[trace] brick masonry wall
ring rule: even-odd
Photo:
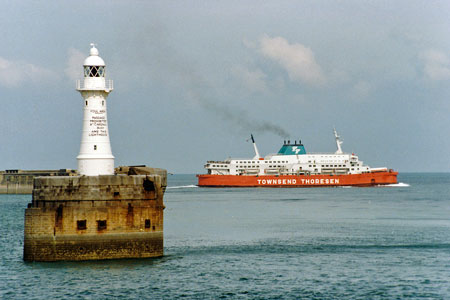
[[[157,175],[125,175],[38,177],[34,180],[33,199],[25,212],[24,260],[34,261],[80,260],[148,257],[163,256],[163,197],[166,179],[164,174]]]

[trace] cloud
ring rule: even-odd
[[[433,50],[429,50],[422,53],[421,58],[424,63],[424,72],[426,77],[432,80],[445,80],[450,79],[450,60],[448,56],[444,53],[439,51]]]
[[[220,119],[245,132],[262,133],[272,133],[284,138],[290,135],[285,129],[269,120],[265,117],[260,119],[252,117],[247,110],[239,106],[233,107],[219,101],[224,96],[218,94],[216,85],[198,69],[198,64],[179,54],[179,49],[172,46],[169,40],[170,35],[166,32],[165,28],[156,23],[152,23],[151,26],[136,28],[142,31],[135,34],[125,35],[124,38],[131,38],[132,40],[125,43],[137,43],[141,46],[133,49],[135,55],[139,58],[141,66],[145,67],[145,72],[151,72],[166,84],[174,85],[176,89],[183,90],[191,101],[214,115]],[[260,89],[264,87],[263,81],[264,77],[263,72],[246,70],[241,68],[243,72],[242,76],[247,78],[248,84],[253,85],[253,88]],[[149,71],[147,66],[152,66]],[[240,71],[239,67],[235,70]]]
[[[83,63],[87,55],[78,50],[74,48],[69,48],[68,51],[68,58],[65,70],[64,71],[66,75],[67,76],[72,80],[76,80],[81,78],[82,76],[83,78]]]
[[[252,71],[245,67],[241,66],[234,66],[231,70],[232,74],[251,92],[259,92],[263,93],[267,91],[267,86],[266,81],[267,75],[259,69]]]
[[[0,85],[10,88],[16,87],[23,83],[30,82],[35,83],[49,81],[54,79],[51,78],[57,78],[55,73],[49,70],[26,62],[18,61],[8,60],[0,56]]]
[[[254,49],[258,47],[257,43],[246,38],[245,37],[242,41],[245,47],[246,47],[250,49]]]
[[[357,100],[362,100],[366,98],[371,94],[374,89],[374,88],[371,84],[366,81],[359,81],[353,86],[352,91],[352,97],[356,99]]]
[[[260,40],[260,52],[265,56],[279,63],[287,72],[291,80],[300,82],[315,86],[319,86],[325,83],[326,79],[319,65],[316,61],[312,50],[298,43],[290,44],[286,39],[279,37],[270,38],[269,36],[265,35]]]

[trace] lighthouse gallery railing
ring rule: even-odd
[[[76,89],[79,90],[113,90],[113,80],[105,80],[105,85],[101,87],[94,87],[90,84],[86,85],[84,81],[85,80],[77,80],[76,83]]]

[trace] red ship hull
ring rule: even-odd
[[[198,175],[198,186],[203,187],[290,187],[324,187],[347,186],[361,186],[359,187],[393,184],[397,183],[397,178],[398,172],[390,171],[377,172],[358,174],[334,175],[265,175],[261,176],[239,175],[210,175],[206,174]]]

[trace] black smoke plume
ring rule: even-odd
[[[155,71],[152,76],[162,77],[170,80],[172,85],[176,84],[175,88],[182,88],[189,95],[190,99],[209,112],[213,113],[222,120],[248,133],[265,133],[269,132],[284,138],[289,136],[288,132],[281,127],[269,121],[256,120],[249,116],[248,112],[242,108],[231,107],[216,100],[220,97],[215,96],[215,87],[197,73],[194,63],[182,58],[169,43],[167,36],[170,34],[156,22],[148,26],[145,26],[145,35],[136,31],[126,37],[134,40],[129,44],[140,45],[132,49],[134,54],[143,64],[137,67],[141,67],[143,71],[147,70]]]

